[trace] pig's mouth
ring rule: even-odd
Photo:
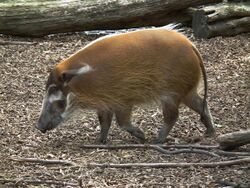
[[[45,133],[49,130],[53,129],[53,128],[52,124],[50,124],[45,128],[44,128],[41,126],[37,125],[36,128],[37,129],[42,133]]]
[[[47,129],[42,129],[37,126],[36,125],[36,129],[37,129],[42,133],[46,133],[47,131]]]
[[[43,129],[45,130],[41,130],[39,131],[43,133],[43,134],[47,132],[47,130]]]

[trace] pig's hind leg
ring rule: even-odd
[[[214,135],[215,135],[215,130],[212,116],[211,115],[209,108],[207,104],[207,102],[205,102],[204,113],[203,112],[203,100],[196,91],[191,91],[185,98],[183,102],[184,102],[185,106],[186,105],[193,110],[199,114],[200,114],[202,123],[205,125],[206,129],[205,136],[209,136],[210,137]]]
[[[179,112],[178,108],[179,108],[180,101],[178,97],[167,96],[162,100],[163,114],[164,120],[164,124],[160,130],[159,131],[158,137],[157,139],[153,141],[153,143],[160,144],[165,142],[166,140],[166,138],[176,122],[178,118]]]
[[[144,143],[145,141],[145,137],[144,133],[137,127],[134,127],[131,123],[130,119],[131,117],[132,107],[124,109],[121,110],[118,110],[115,112],[118,125],[124,130],[128,132],[132,135],[138,138],[142,142]]]

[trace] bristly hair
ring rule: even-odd
[[[180,23],[170,23],[170,24],[160,27],[164,29],[176,31],[184,35],[188,38],[190,39],[190,36],[188,36],[184,28],[183,29],[183,25]]]
[[[176,31],[183,30],[182,28],[181,30],[182,24],[180,23],[170,23],[170,24],[163,26],[162,27],[162,28],[170,30],[175,30]]]

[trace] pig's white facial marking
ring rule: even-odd
[[[64,111],[61,115],[61,116],[63,119],[67,119],[69,116],[74,110],[73,105],[73,100],[75,99],[75,95],[73,93],[69,93],[67,96],[66,101],[66,106]]]
[[[44,98],[41,113],[38,122],[37,128],[43,132],[45,132],[54,128],[60,124],[63,120],[61,116],[62,112],[65,110],[66,98],[61,90],[54,84],[53,84],[48,87],[46,94]]]
[[[62,91],[58,90],[57,91],[53,93],[48,96],[48,100],[51,104],[52,103],[55,101],[62,100],[63,99],[63,95]]]

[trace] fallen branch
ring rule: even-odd
[[[219,155],[218,155],[213,152],[205,151],[207,150],[195,149],[191,148],[187,149],[182,149],[171,151],[164,149],[157,145],[150,145],[150,147],[148,148],[153,149],[167,155],[172,155],[184,153],[195,153],[202,154],[214,157],[219,157]]]
[[[126,144],[124,145],[80,145],[81,148],[86,149],[108,149],[112,150],[123,149],[133,149],[137,148],[146,149],[150,149],[150,147],[152,147],[157,146],[165,149],[174,148],[180,149],[181,148],[185,148],[202,149],[208,149],[206,150],[213,149],[217,149],[220,147],[216,145],[181,145],[165,145],[161,144],[157,145],[145,144]]]
[[[196,153],[208,155],[215,157],[222,156],[250,156],[250,152],[238,152],[224,151],[219,149],[218,150],[219,146],[213,145],[161,145],[133,144],[127,144],[123,145],[80,145],[81,148],[86,149],[106,149],[110,150],[127,149],[152,149],[160,152],[167,155],[170,155],[182,153]],[[165,149],[170,149],[174,148],[179,150],[167,150]],[[205,150],[210,150],[208,151]]]
[[[55,164],[64,165],[68,165],[73,166],[76,164],[70,161],[64,160],[57,160],[45,159],[29,158],[11,158],[12,161],[21,162],[37,163],[45,165]]]
[[[38,43],[36,42],[32,42],[18,41],[4,41],[0,40],[0,45],[33,45]]]
[[[238,156],[236,157],[241,156],[250,156],[250,152],[235,152],[227,151],[219,150],[215,150],[214,153],[215,153],[222,156]]]
[[[64,182],[60,181],[43,180],[29,180],[19,179],[15,180],[5,179],[0,179],[0,183],[3,184],[7,183],[20,184],[18,183],[33,184],[37,185],[44,184],[53,185],[68,186],[73,186],[75,187],[79,185],[75,183]]]
[[[183,153],[195,153],[207,155],[214,157],[219,157],[219,154],[216,153],[211,151],[205,151],[211,149],[215,149],[218,147],[216,146],[212,146],[192,145],[150,145],[136,144],[132,144],[130,145],[82,145],[79,147],[86,149],[112,149],[110,150],[117,149],[139,149],[137,148],[146,149],[152,149],[160,152],[161,153],[168,155],[173,155]],[[172,150],[165,150],[168,148],[175,148],[179,149],[178,150],[170,151]],[[182,149],[180,149],[177,148],[181,148]]]
[[[183,167],[181,168],[190,167],[202,167],[206,168],[217,167],[222,167],[236,165],[248,163],[250,163],[250,157],[241,159],[225,161],[206,163],[126,163],[122,164],[104,163],[89,163],[88,166],[89,167],[111,168],[136,168],[140,167],[155,168],[170,168]]]

